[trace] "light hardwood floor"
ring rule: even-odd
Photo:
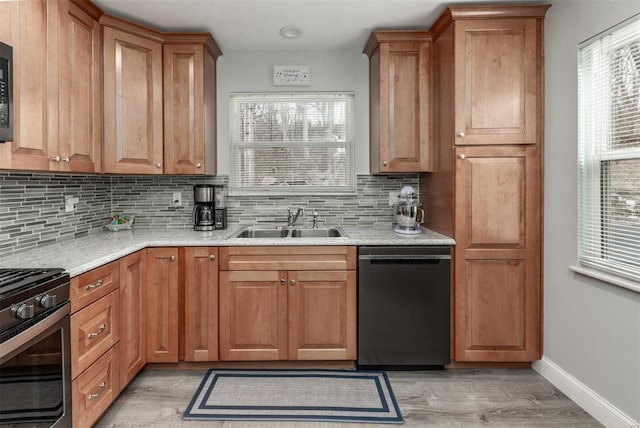
[[[557,389],[531,369],[451,369],[442,371],[424,371],[414,372],[392,371],[387,372],[407,427],[472,427],[476,426],[507,427],[601,427],[599,423]],[[204,375],[205,371],[154,371],[144,370],[134,379],[97,423],[96,428],[153,427],[270,428],[284,427],[289,428],[303,426],[307,428],[356,428],[391,427],[388,425],[327,423],[218,421],[202,422],[181,420],[182,414],[190,401]]]

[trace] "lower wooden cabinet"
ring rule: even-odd
[[[357,314],[356,271],[299,271],[289,272],[288,303],[288,316],[289,360],[356,360],[356,322]]]
[[[148,248],[147,252],[146,311],[146,322],[147,362],[178,362],[179,330],[179,271],[178,248]]]
[[[91,427],[115,399],[120,392],[119,373],[119,344],[116,344],[72,382],[72,411],[73,427],[78,428]]]
[[[119,341],[119,291],[116,290],[81,310],[71,315],[70,320],[71,356],[71,364],[72,378],[75,378],[92,364],[102,355]]]
[[[356,290],[355,247],[318,247],[316,254],[312,247],[278,247],[276,252],[268,247],[253,247],[248,249],[220,248],[221,265],[227,269],[220,272],[220,361],[300,360],[356,360]],[[233,270],[245,266],[258,266],[257,270]],[[318,270],[294,270],[289,268],[302,266]]]
[[[460,361],[526,362],[538,360],[541,355],[541,270],[540,262],[541,244],[540,210],[541,198],[539,175],[539,154],[537,148],[530,146],[497,146],[493,147],[457,147],[456,152],[456,213],[455,282],[454,286],[455,304],[455,360]]]
[[[124,257],[119,261],[120,277],[120,385],[124,388],[143,367],[147,363],[146,350],[146,287],[146,251],[142,250]]]
[[[218,361],[218,249],[207,247],[186,247],[184,251],[184,326],[184,346],[185,350],[184,361]]]

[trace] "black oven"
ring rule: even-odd
[[[71,406],[70,319],[70,305],[68,301],[69,282],[68,275],[56,269],[54,278],[40,279],[39,285],[28,284],[25,290],[12,290],[0,292],[0,319],[3,330],[0,334],[0,426],[7,425],[14,427],[72,427]],[[0,282],[4,273],[12,270],[0,269]]]
[[[0,42],[0,143],[13,140],[13,99],[12,94],[13,88],[13,72],[12,74],[13,64],[12,47]]]

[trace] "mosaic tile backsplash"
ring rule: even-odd
[[[134,228],[168,228],[183,229],[192,227],[193,184],[227,184],[229,177],[173,176],[122,176],[11,173],[0,173],[0,256],[101,231],[111,214],[136,215]],[[387,229],[392,224],[392,209],[388,203],[390,191],[398,191],[404,185],[418,186],[418,174],[400,174],[384,176],[358,175],[357,180],[357,194],[353,196],[227,196],[228,228],[257,223],[286,223],[287,208],[305,207],[308,216],[298,219],[298,225],[311,225],[311,212],[318,211],[320,224],[359,226]],[[78,197],[79,201],[74,212],[65,212],[64,196]],[[174,209],[171,205],[173,192],[181,192],[183,207]]]

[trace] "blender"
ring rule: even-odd
[[[400,195],[398,201],[394,206],[396,225],[394,232],[399,234],[412,235],[423,233],[420,225],[424,220],[424,211],[421,204],[419,202],[415,190],[412,186],[404,186],[400,191]]]

